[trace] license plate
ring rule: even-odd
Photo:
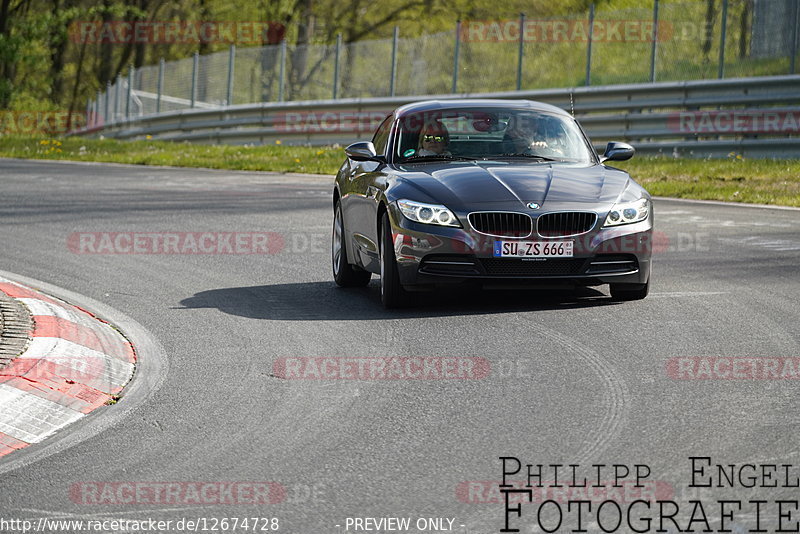
[[[497,257],[534,258],[569,257],[573,257],[573,241],[553,241],[541,242],[519,241],[495,241],[493,255]]]

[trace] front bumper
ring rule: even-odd
[[[610,228],[595,228],[588,233],[577,236],[547,239],[533,236],[518,241],[552,241],[573,240],[575,253],[572,258],[523,259],[515,258],[494,258],[493,253],[495,240],[515,241],[511,238],[491,237],[477,232],[470,228],[453,228],[421,224],[410,221],[395,210],[391,217],[395,249],[401,284],[412,290],[433,286],[455,284],[471,281],[501,285],[600,285],[609,283],[642,284],[649,280],[652,249],[652,217],[642,222]]]

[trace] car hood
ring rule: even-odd
[[[477,205],[488,208],[511,207],[523,208],[529,203],[536,203],[543,209],[568,206],[577,207],[588,205],[598,207],[615,203],[633,183],[627,173],[601,165],[554,163],[498,164],[474,162],[454,165],[450,163],[446,165],[435,164],[406,166],[400,179],[409,190],[416,190],[428,197],[429,201],[445,204],[452,209],[475,209]]]

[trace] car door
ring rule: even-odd
[[[350,216],[353,223],[351,230],[352,237],[357,246],[361,265],[368,270],[375,272],[379,269],[378,244],[376,226],[377,209],[381,191],[386,179],[384,173],[386,164],[372,161],[352,162],[350,178],[352,189]],[[377,154],[387,156],[386,151],[393,121],[393,117],[389,116],[381,123],[372,140]]]

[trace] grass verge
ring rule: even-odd
[[[800,160],[741,159],[737,157],[725,159],[678,159],[655,157],[635,157],[627,162],[614,162],[616,166],[629,172],[634,179],[645,187],[652,195],[682,198],[763,204],[769,204],[800,207]]]
[[[335,174],[344,159],[341,147],[310,147],[281,145],[245,146],[180,144],[160,141],[139,141],[135,142],[74,138],[70,137],[53,139],[30,136],[7,135],[0,137],[0,157],[109,162],[148,165],[165,165],[238,170]],[[619,162],[614,165],[627,171],[654,195],[684,198],[793,206],[800,207],[800,160],[743,159],[739,156],[714,160],[658,158],[638,156],[627,162]]]
[[[335,174],[343,160],[342,148],[290,146],[279,144],[255,146],[207,145],[158,141],[127,141],[88,139],[73,137],[55,138],[15,135],[0,136],[0,157],[61,160],[107,162],[146,165],[159,165],[237,170]]]

